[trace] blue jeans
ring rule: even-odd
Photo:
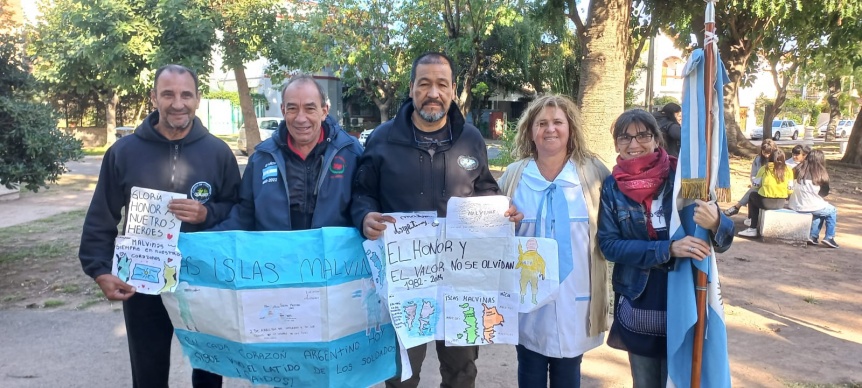
[[[544,387],[548,387],[548,377],[550,377],[550,388],[574,387],[580,388],[580,368],[582,356],[571,358],[558,358],[548,357],[528,349],[521,345],[517,345],[518,373],[518,386],[523,388]]]
[[[633,382],[633,388],[665,388],[667,380],[667,360],[664,358],[656,358],[641,356],[628,352],[631,369]]]
[[[837,221],[837,210],[832,204],[827,204],[824,208],[817,211],[809,212],[799,212],[802,213],[809,213],[813,215],[813,218],[810,233],[810,237],[815,238],[819,236],[822,223],[825,221],[826,227],[826,233],[823,239],[830,239],[835,237],[835,229]]]

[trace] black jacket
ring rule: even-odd
[[[204,223],[194,225],[186,223],[181,224],[181,232],[193,232],[207,229],[225,218],[238,197],[240,178],[236,158],[228,145],[208,132],[199,119],[195,118],[192,128],[184,139],[169,141],[154,128],[159,118],[157,111],[149,115],[135,131],[133,136],[124,136],[108,149],[103,158],[99,177],[90,206],[85,219],[79,252],[79,256],[84,272],[93,278],[111,272],[114,241],[118,233],[117,227],[130,200],[130,194],[132,186],[187,194],[191,198],[201,201],[207,209],[207,217]]]
[[[669,118],[661,112],[656,112],[654,116],[658,124],[660,130],[663,134],[665,143],[665,148],[669,155],[676,157],[678,157],[680,152],[681,126],[675,119]]]
[[[486,144],[478,129],[466,122],[454,102],[448,112],[448,121],[451,126],[452,144],[439,147],[433,155],[416,144],[411,117],[414,110],[412,100],[407,99],[395,117],[376,128],[366,142],[366,149],[359,161],[359,169],[354,180],[351,211],[354,223],[361,231],[364,217],[371,211],[385,212],[437,211],[439,217],[445,217],[447,203],[450,197],[467,197],[499,194],[500,190],[488,167]]]

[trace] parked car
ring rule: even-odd
[[[123,127],[116,127],[115,130],[116,138],[118,139],[124,136],[130,135],[134,132],[135,128],[126,126],[121,126]]]
[[[792,139],[796,140],[800,133],[804,133],[804,128],[798,125],[792,120],[775,119],[772,123],[772,136],[773,140],[779,140],[783,137],[789,137]],[[752,130],[751,135],[751,139],[759,139],[763,138],[763,132],[762,127],[757,127]]]
[[[272,135],[277,129],[282,118],[278,117],[262,117],[257,119],[257,120],[261,142],[271,137]],[[247,155],[246,144],[247,144],[244,124],[240,129],[237,141],[237,147],[243,155]]]
[[[359,143],[364,147],[367,139],[371,134],[373,132],[374,128],[370,128],[372,129],[367,129],[361,132],[360,135],[358,139]]]
[[[855,120],[840,120],[838,125],[836,127],[836,137],[842,138],[846,137],[850,134],[855,123]]]

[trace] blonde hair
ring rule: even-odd
[[[594,157],[594,153],[587,150],[585,137],[582,130],[583,125],[579,109],[571,99],[562,95],[547,95],[538,98],[531,103],[520,117],[517,124],[517,133],[515,139],[515,146],[512,153],[515,158],[522,159],[531,157],[537,160],[538,156],[536,146],[532,139],[532,126],[537,117],[545,107],[552,107],[562,110],[567,118],[569,133],[567,141],[567,158],[583,164],[589,158]]]

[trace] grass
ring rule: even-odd
[[[28,258],[36,259],[64,257],[74,252],[77,241],[70,241],[68,235],[80,235],[81,227],[86,210],[78,210],[59,214],[47,219],[43,219],[20,225],[16,225],[0,229],[0,264],[17,261]],[[56,236],[62,236],[57,240]]]
[[[65,302],[60,300],[51,299],[44,301],[42,307],[45,308],[54,308],[59,307],[65,304]]]
[[[12,262],[28,258],[40,259],[43,258],[56,258],[64,256],[70,253],[74,247],[70,244],[66,242],[51,242],[36,246],[19,246],[12,250],[6,250],[0,251],[0,263]],[[5,246],[1,241],[0,246]]]
[[[78,310],[83,310],[100,303],[105,300],[104,298],[100,297],[94,297],[76,306],[77,311]]]
[[[91,156],[100,156],[104,155],[108,148],[107,144],[106,146],[96,147],[86,147],[82,149],[84,155]]]
[[[86,210],[77,210],[58,214],[46,219],[37,220],[27,223],[4,228],[0,228],[0,246],[2,246],[7,240],[24,235],[65,232],[77,231],[79,233],[84,218],[86,214]]]
[[[814,296],[810,295],[803,297],[803,301],[810,304],[819,304],[819,302]]]

